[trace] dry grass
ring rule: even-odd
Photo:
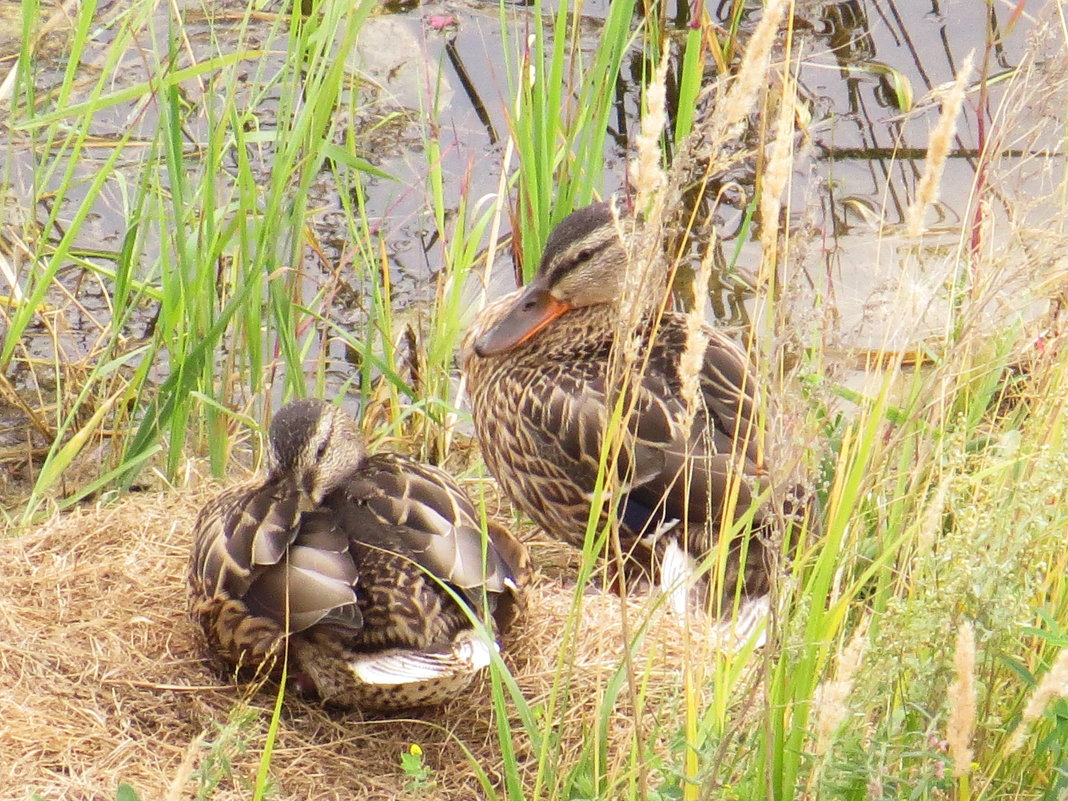
[[[232,747],[233,773],[211,798],[248,799],[274,701],[273,686],[250,693],[230,682],[205,659],[197,634],[185,616],[184,575],[193,517],[213,489],[193,491],[133,495],[117,505],[81,509],[15,538],[0,540],[3,590],[0,645],[3,676],[0,700],[0,798],[25,798],[34,791],[46,799],[113,798],[119,781],[130,783],[145,799],[197,797],[198,768],[236,704],[246,695],[251,720],[234,741],[252,743],[247,753]],[[409,779],[400,768],[400,755],[416,742],[422,748],[432,784],[416,794],[422,798],[467,799],[484,796],[463,748],[469,749],[489,776],[499,782],[501,764],[487,685],[468,696],[411,720],[370,720],[287,697],[270,773],[279,798],[393,799],[401,795]],[[598,593],[586,596],[575,645],[565,726],[560,728],[562,753],[584,747],[584,735],[595,725],[597,700],[608,677],[622,661],[618,597]],[[574,587],[541,574],[532,593],[532,609],[512,639],[509,661],[524,695],[532,705],[549,696],[562,634],[573,605]],[[650,658],[647,710],[671,709],[667,696],[677,693],[682,648],[701,647],[667,617],[654,627],[638,658]],[[530,543],[536,563],[573,576],[571,549],[541,540]],[[609,752],[626,755],[625,743],[644,716],[618,708],[609,735],[619,746]],[[535,770],[536,757],[513,721],[520,772]],[[632,621],[643,609],[631,599]]]
[[[922,233],[924,212],[937,200],[944,168],[956,130],[958,118],[964,100],[965,92],[972,70],[972,55],[968,54],[944,100],[939,120],[930,137],[924,171],[917,186],[914,199],[907,211],[907,225],[909,236],[916,237]]]
[[[974,630],[971,624],[966,622],[959,629],[954,657],[957,677],[948,687],[949,711],[947,734],[948,752],[952,760],[954,776],[963,776],[970,772],[974,753],[971,744],[975,728],[976,705],[975,672],[976,651]]]

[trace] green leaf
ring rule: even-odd
[[[328,143],[323,146],[321,151],[324,157],[359,171],[373,176],[392,181],[398,181],[396,177],[378,168],[366,160],[351,153],[346,149],[334,143]]]

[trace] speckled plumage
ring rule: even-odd
[[[493,644],[483,641],[470,620],[472,614],[501,631],[511,623],[521,606],[527,559],[524,547],[501,527],[491,524],[484,539],[476,508],[448,474],[393,453],[366,455],[355,423],[341,411],[321,401],[297,401],[281,409],[272,424],[270,469],[266,478],[226,490],[206,505],[196,521],[189,576],[191,613],[215,654],[231,667],[276,668],[287,639],[291,673],[325,700],[341,706],[385,710],[439,703],[459,693],[488,660]]]
[[[605,203],[573,212],[551,235],[534,279],[528,286],[494,302],[482,312],[464,342],[462,358],[476,429],[487,465],[510,498],[550,535],[582,547],[607,422],[620,379],[609,380],[612,352],[619,328],[618,301],[627,255]],[[765,468],[759,453],[756,416],[759,404],[756,382],[746,355],[728,336],[705,324],[702,330],[707,342],[699,372],[696,412],[688,425],[679,365],[687,339],[687,316],[667,311],[656,326],[645,322],[635,331],[644,368],[631,384],[634,404],[618,466],[620,538],[623,549],[631,554],[630,569],[661,581],[666,549],[673,545],[694,560],[703,560],[739,514],[747,511]],[[733,539],[722,579],[725,594],[734,592],[743,550],[747,553],[741,578],[745,595],[760,595],[768,589],[765,546],[760,535]],[[732,497],[736,513],[723,508]]]

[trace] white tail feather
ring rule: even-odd
[[[736,653],[748,645],[754,648],[760,648],[765,644],[767,636],[767,620],[770,613],[770,597],[766,595],[760,597],[743,601],[740,607],[736,618],[720,621],[713,626],[712,635],[718,642],[721,650],[726,653]]]
[[[669,605],[674,612],[680,616],[686,613],[689,600],[689,591],[696,577],[697,563],[694,558],[680,547],[676,541],[670,541],[667,545],[660,563],[660,588],[667,597]]]
[[[454,675],[471,673],[489,665],[493,647],[472,632],[458,635],[450,652],[424,652],[402,649],[392,649],[362,656],[349,661],[349,667],[363,683],[376,685],[399,685],[447,678]]]

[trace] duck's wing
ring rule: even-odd
[[[679,364],[685,345],[685,319],[674,315],[664,321],[651,348],[647,367],[633,385],[633,407],[627,422],[627,437],[617,463],[620,496],[617,512],[627,534],[644,538],[675,526],[680,520],[709,521],[721,513],[723,499],[733,492],[738,494],[736,509],[743,510],[750,504],[750,488],[737,477],[758,473],[758,449],[756,439],[756,382],[745,353],[727,337],[706,326],[709,342],[700,366],[696,406],[692,419],[686,415]],[[558,454],[564,463],[556,465],[589,494],[595,485],[607,421],[622,382],[609,381],[600,362],[597,370],[590,365],[546,365],[540,379],[545,385],[526,391],[520,412],[530,421],[535,449]]]
[[[225,491],[213,499],[201,510],[194,527],[194,541],[189,577],[200,586],[205,595],[214,596],[225,594],[235,598],[242,598],[253,582],[257,566],[275,565],[281,559],[296,536],[299,513],[299,499],[297,495],[280,491],[277,485],[260,483],[253,485],[242,485]]]
[[[338,506],[339,524],[353,541],[409,558],[422,569],[459,590],[473,603],[480,606],[482,590],[495,594],[514,590],[526,569],[525,549],[500,527],[490,527],[490,536],[484,536],[478,512],[468,497],[452,478],[439,469],[390,453],[369,456],[358,475],[343,488],[348,500]]]
[[[252,616],[268,618],[297,632],[320,623],[331,623],[344,629],[359,630],[364,622],[356,602],[357,571],[348,553],[348,540],[330,518],[308,514],[306,496],[282,482],[275,482],[233,489],[206,505],[198,519],[189,574],[194,593],[205,599],[232,599],[243,602]]]
[[[680,317],[666,321],[650,353],[649,365],[642,376],[629,425],[633,447],[625,451],[619,468],[627,489],[620,516],[628,527],[649,536],[682,520],[717,523],[730,497],[737,514],[749,508],[752,487],[742,478],[759,473],[756,380],[745,353],[730,339],[706,325],[707,345],[698,376],[695,410],[687,410],[682,394],[681,358],[685,345],[685,333]]]

